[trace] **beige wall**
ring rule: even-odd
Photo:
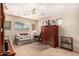
[[[79,7],[75,6],[72,7],[71,5],[69,8],[65,8],[65,6],[63,10],[57,10],[50,12],[54,15],[51,16],[54,16],[56,19],[56,17],[60,17],[64,19],[62,19],[63,21],[64,22],[60,25],[59,26],[59,37],[62,36],[68,36],[73,37],[73,42],[74,40],[73,44],[74,50],[79,52]],[[43,18],[45,19],[39,20],[38,25],[38,32],[42,31],[41,30],[41,27],[39,27],[43,25],[43,21],[46,20],[47,20],[47,18]],[[48,17],[48,19],[49,19],[49,18]]]
[[[15,22],[23,22],[27,24],[27,23],[31,25],[34,24],[36,25],[37,22],[33,20],[29,19],[23,18],[20,17],[7,14],[5,14],[6,18],[5,16],[5,21],[11,21],[11,30],[5,30],[5,35],[8,35],[11,41],[13,42],[14,38],[15,35],[19,33],[31,33],[32,31],[32,26],[28,27],[31,29],[29,31],[25,30],[16,30],[14,27]],[[37,26],[36,27],[37,29]]]
[[[61,17],[63,19],[63,23],[61,25],[59,25],[59,38],[60,36],[70,36],[70,37],[73,37],[73,40],[74,42],[73,43],[74,46],[73,46],[75,51],[79,51],[79,5],[76,4],[65,4],[60,6],[60,7],[58,6],[58,8],[56,7],[54,9],[53,8],[52,9],[50,8],[51,9],[46,11],[46,14],[48,12],[50,14],[51,12],[52,16],[54,16],[56,18],[56,17]],[[37,23],[35,21],[31,21],[24,18],[16,17],[15,16],[10,16],[10,15],[8,15],[6,20],[8,20],[13,22],[15,22],[15,21],[31,22],[31,23]],[[6,34],[8,34],[10,36],[10,40],[13,40],[14,36],[17,32],[19,32],[19,31],[16,31],[16,30],[15,31],[13,27],[14,27],[14,23],[12,23],[12,28],[11,31],[6,31]],[[43,18],[43,19],[39,19],[38,24],[37,24],[38,33],[40,33],[42,24],[43,25],[43,21],[49,19],[49,18]],[[22,31],[22,32],[27,32],[27,31]],[[50,9],[46,7],[47,9]],[[46,9],[45,9],[46,10]],[[24,19],[24,20],[23,19]],[[20,32],[21,32],[21,31]]]

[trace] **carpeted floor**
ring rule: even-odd
[[[34,43],[25,44],[23,45],[15,46],[16,56],[79,56],[79,53],[77,53],[66,50],[59,48],[53,48],[47,45],[42,44],[38,42],[34,42]]]

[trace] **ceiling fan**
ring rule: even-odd
[[[32,9],[32,14],[36,14],[37,9],[35,8]]]

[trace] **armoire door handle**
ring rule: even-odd
[[[1,28],[1,32],[3,32],[3,28]]]

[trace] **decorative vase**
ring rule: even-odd
[[[56,23],[56,21],[55,20],[51,20],[51,25],[55,25]]]
[[[50,25],[50,20],[48,20],[48,25]]]

